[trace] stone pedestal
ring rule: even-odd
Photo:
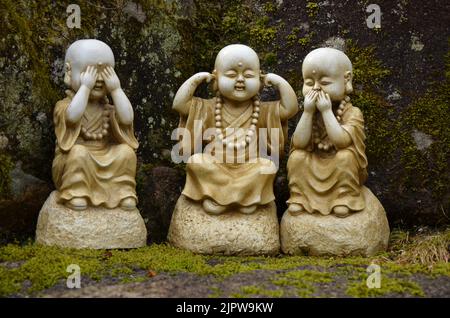
[[[177,202],[172,218],[169,230],[168,239],[171,244],[177,247],[189,250],[195,253],[206,254],[245,255],[273,255],[278,253],[280,248],[279,237],[279,226],[276,211],[276,207],[274,201],[268,204],[260,207],[253,213],[249,214],[244,214],[240,212],[231,210],[219,215],[212,215],[205,212],[200,202],[196,202],[182,195],[181,195]]]
[[[100,207],[89,207],[85,210],[81,211],[76,211],[69,208],[56,202],[56,192],[54,190],[44,204],[39,215],[36,233],[36,243],[46,245],[53,245],[62,247],[75,248],[107,249],[124,248],[135,248],[145,246],[147,238],[147,233],[144,221],[137,209],[127,211],[119,208],[111,209]]]
[[[382,205],[374,195],[367,187],[362,188],[363,193],[366,204],[366,208],[362,211],[354,213],[347,217],[343,218],[336,217],[334,214],[327,215],[303,213],[299,215],[292,215],[286,211],[283,216],[280,229],[281,237],[281,246],[284,253],[291,254],[322,255],[334,255],[339,256],[356,255],[371,256],[387,248],[390,232],[386,214]]]

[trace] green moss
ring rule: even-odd
[[[283,274],[279,275],[271,281],[273,284],[279,286],[285,286],[294,287],[296,290],[297,296],[302,297],[311,297],[316,291],[316,284],[321,283],[325,283],[332,282],[332,277],[330,273],[310,270],[296,270]]]
[[[0,198],[5,198],[9,196],[10,194],[11,182],[11,178],[10,173],[14,166],[10,156],[6,154],[0,154]]]
[[[277,5],[273,2],[269,1],[269,2],[264,3],[263,7],[265,12],[268,13],[275,13],[278,9]]]
[[[304,37],[298,39],[297,43],[301,45],[303,47],[305,47],[309,45],[310,44],[314,33],[312,32]]]
[[[381,60],[378,59],[375,54],[376,50],[375,46],[370,46],[362,48],[358,46],[357,42],[349,39],[346,44],[347,48],[346,52],[353,64],[353,70],[354,84],[364,85],[364,89],[375,89],[381,82],[384,79],[392,72],[382,64]]]
[[[368,288],[365,278],[363,281],[352,283],[347,288],[346,292],[349,296],[356,297],[373,297],[386,296],[396,294],[418,296],[422,297],[425,296],[423,291],[418,284],[407,279],[389,278],[382,276],[380,288]]]
[[[277,54],[274,52],[269,52],[264,55],[264,64],[267,66],[273,66],[277,64]]]
[[[449,197],[444,194],[450,193],[450,177],[448,173],[450,167],[448,159],[450,156],[450,127],[450,77],[446,77],[444,81],[435,84],[428,90],[426,94],[404,110],[396,127],[400,133],[398,139],[403,152],[401,160],[405,167],[404,182],[409,187],[418,191],[424,187],[432,191],[434,199],[439,200],[442,204],[442,209],[448,211],[450,206]],[[428,148],[419,150],[412,136],[412,131],[415,129],[430,136],[434,142]],[[447,197],[447,201],[442,200]]]
[[[307,1],[306,8],[308,16],[308,17],[313,18],[317,16],[319,9],[319,5],[315,2],[310,2],[312,1],[308,2]]]
[[[399,250],[392,251],[383,256],[377,256],[377,259],[360,257],[339,258],[295,256],[263,257],[242,257],[206,256],[198,255],[163,244],[156,244],[133,250],[78,250],[27,244],[22,246],[12,244],[0,247],[0,296],[31,294],[58,284],[64,284],[69,274],[65,271],[68,265],[75,264],[80,266],[83,284],[83,276],[98,281],[108,277],[116,277],[123,283],[144,281],[149,278],[143,274],[151,271],[157,273],[188,273],[211,276],[220,282],[236,274],[250,273],[256,270],[274,271],[276,276],[270,279],[270,283],[280,288],[273,289],[270,285],[252,286],[238,292],[235,296],[247,296],[252,293],[273,297],[281,296],[281,290],[284,297],[289,290],[295,290],[297,295],[305,297],[316,293],[318,284],[331,282],[335,276],[349,277],[349,286],[354,289],[361,289],[361,282],[367,278],[366,268],[375,261],[381,266],[383,279],[386,279],[387,288],[392,292],[398,291],[393,286],[397,281],[389,282],[387,278],[400,275],[406,277],[420,272],[434,278],[441,275],[450,276],[450,267],[447,261],[438,261],[432,266],[399,262]],[[212,295],[221,293],[220,289],[212,290]],[[406,246],[400,250],[408,250]],[[410,286],[401,284],[405,288]],[[261,289],[256,291],[253,287]]]
[[[192,17],[184,23],[180,23],[180,30],[183,34],[190,52],[195,52],[191,57],[196,60],[183,61],[185,65],[195,65],[197,69],[211,69],[216,55],[221,48],[232,43],[240,43],[249,45],[259,54],[263,61],[263,67],[266,67],[265,62],[271,64],[274,62],[273,55],[267,53],[275,53],[274,41],[281,25],[275,24],[270,20],[269,15],[274,12],[275,5],[270,2],[265,3],[262,10],[258,10],[247,2],[242,0],[235,1],[227,0],[219,4],[214,2],[198,0],[194,1],[196,9]],[[189,70],[184,65],[184,69],[191,74],[196,70],[193,69]]]
[[[378,85],[390,74],[390,70],[384,66],[380,60],[376,57],[374,46],[364,47],[359,47],[357,43],[352,40],[348,40],[346,44],[347,48],[346,52],[353,64],[353,80],[354,94],[352,94],[352,104],[361,109],[363,113],[366,129],[366,152],[370,162],[376,162],[385,161],[391,159],[394,151],[398,145],[389,141],[393,140],[393,123],[391,120],[391,111],[383,97],[378,92]]]

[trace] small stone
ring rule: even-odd
[[[221,121],[221,119],[222,119],[220,115],[216,115],[218,116],[215,116],[215,120],[217,121]]]
[[[257,124],[258,122],[258,120],[256,119],[252,119],[251,123],[252,121],[252,124]]]
[[[351,97],[347,96],[343,99],[347,102],[350,102],[350,98]]]
[[[220,121],[216,121],[216,127],[221,127],[222,125],[222,123]]]

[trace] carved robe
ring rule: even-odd
[[[200,143],[200,149],[194,149],[195,125],[198,125],[197,131],[203,134],[209,127],[214,133],[215,129],[215,100],[193,97],[188,116],[181,116],[179,127],[188,129],[191,138],[183,137],[183,151],[190,149],[194,153],[187,162],[187,172],[186,183],[182,194],[194,200],[212,199],[220,205],[231,205],[248,206],[256,204],[261,205],[267,204],[275,199],[273,192],[273,182],[278,168],[273,161],[259,155],[263,153],[279,156],[284,153],[284,144],[287,137],[287,120],[280,120],[280,101],[260,102],[260,113],[257,125],[257,131],[250,144],[242,152],[232,151],[232,160],[225,161],[226,146],[224,146],[213,137]],[[227,110],[227,105],[223,105],[222,112],[222,119],[223,127],[234,128],[241,128],[242,135],[236,129],[233,134],[228,134],[226,139],[241,142],[245,139],[245,133],[251,124],[253,110],[251,105],[236,118]],[[267,128],[267,150],[260,148],[258,128]],[[275,144],[271,144],[271,133],[277,136]],[[256,149],[254,157],[249,155],[249,150]],[[214,150],[208,152],[209,147]]]
[[[83,197],[87,199],[89,204],[95,206],[103,205],[110,209],[118,206],[121,200],[130,197],[137,199],[135,190],[136,158],[135,150],[139,146],[134,134],[133,124],[125,126],[118,121],[114,106],[104,103],[100,109],[87,109],[78,123],[72,124],[66,120],[66,111],[70,103],[72,94],[68,94],[66,98],[57,102],[54,111],[54,118],[55,132],[57,140],[52,170],[53,179],[58,191],[58,201],[62,203],[76,197]],[[82,124],[89,131],[101,131],[104,118],[107,112],[109,119],[108,135],[100,140],[85,140],[80,132]]]
[[[337,206],[345,206],[354,211],[359,211],[365,209],[365,203],[361,192],[361,188],[367,178],[367,161],[364,142],[365,138],[363,116],[359,108],[347,104],[343,111],[341,126],[351,138],[351,144],[345,149],[333,149],[327,152],[318,149],[316,145],[312,139],[307,149],[296,149],[292,146],[287,166],[290,192],[290,199],[286,202],[301,204],[307,212],[312,213],[316,212],[326,215],[330,214],[333,208]],[[323,139],[327,140],[326,131],[320,114],[316,113],[314,122]]]

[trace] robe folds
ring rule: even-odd
[[[113,208],[119,206],[121,200],[131,197],[137,200],[135,185],[136,163],[137,161],[135,151],[139,146],[134,134],[133,124],[123,125],[118,119],[113,106],[106,103],[101,105],[99,109],[87,109],[78,123],[72,124],[67,121],[66,116],[67,107],[71,104],[71,93],[66,98],[57,102],[54,111],[54,124],[57,141],[52,169],[53,180],[58,191],[58,202],[63,203],[77,197],[87,198],[89,205]],[[85,140],[80,132],[82,124],[89,131],[101,131],[105,114],[109,115],[109,124],[108,135],[100,140]]]
[[[346,206],[352,211],[359,211],[365,209],[365,203],[361,192],[362,186],[367,178],[367,161],[364,142],[365,138],[363,116],[359,108],[347,103],[342,116],[341,127],[347,132],[351,139],[351,144],[345,149],[334,149],[329,152],[320,151],[312,140],[306,149],[298,149],[291,147],[287,167],[290,192],[290,197],[287,203],[301,204],[307,212],[312,213],[330,214],[335,206]],[[314,124],[318,126],[322,137],[328,140],[321,115],[314,117]]]
[[[186,182],[182,194],[196,201],[211,199],[221,205],[236,205],[240,206],[263,205],[274,200],[273,185],[278,165],[268,156],[280,156],[284,151],[284,144],[287,139],[287,120],[280,120],[280,101],[261,102],[256,134],[248,145],[241,151],[230,151],[214,136],[206,140],[202,140],[200,149],[195,149],[195,135],[194,130],[200,131],[200,138],[207,129],[215,130],[215,100],[193,97],[188,116],[181,116],[179,127],[187,130],[190,136],[183,135],[180,142],[183,152],[188,151],[190,156],[187,161],[187,173]],[[232,116],[225,103],[222,109],[222,123],[224,128],[236,128],[236,130],[225,135],[226,139],[241,142],[245,140],[245,133],[251,124],[253,109],[251,104],[238,117]],[[266,141],[261,143],[259,128],[267,128],[267,135],[262,137]],[[271,135],[275,137],[271,140]]]

